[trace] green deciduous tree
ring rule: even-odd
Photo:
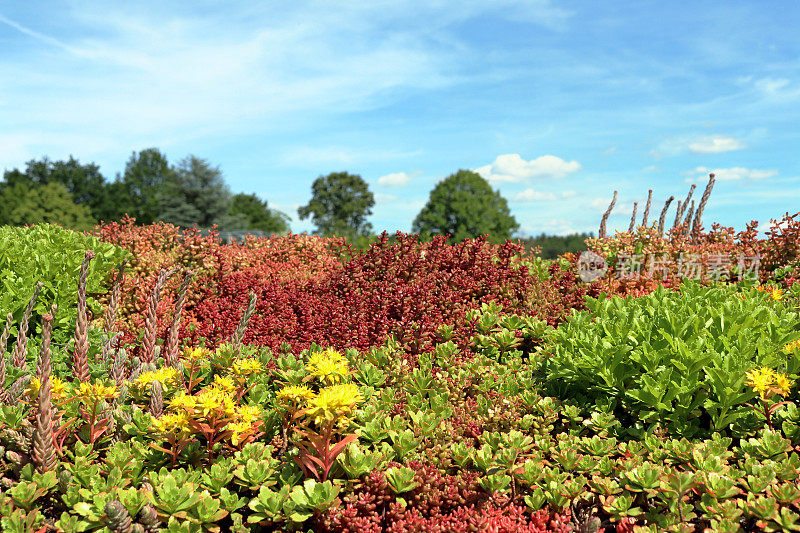
[[[346,172],[338,172],[318,177],[312,185],[312,198],[308,204],[299,208],[298,213],[301,220],[311,217],[313,222],[317,227],[316,234],[326,236],[334,235],[352,237],[368,235],[373,227],[365,219],[372,214],[371,208],[375,205],[374,197],[367,184],[359,175],[350,174]]]
[[[51,182],[43,185],[20,182],[4,184],[0,193],[0,225],[13,225],[17,226],[44,223],[51,223],[75,230],[89,230],[95,223],[88,206],[74,203],[71,195],[61,183]]]
[[[94,218],[100,220],[110,220],[118,216],[118,209],[117,202],[111,197],[109,185],[95,163],[83,164],[78,160],[71,156],[68,161],[51,161],[46,157],[39,161],[33,160],[27,162],[25,172],[16,169],[4,172],[5,183],[12,186],[16,184],[39,185],[46,185],[50,183],[60,183],[71,196],[75,203],[88,206]]]
[[[206,160],[190,155],[181,161],[174,170],[166,178],[159,196],[159,211],[157,219],[187,228],[196,224],[201,227],[209,227],[215,224],[221,225],[231,206],[231,193],[224,181],[222,173],[218,167],[212,167]]]
[[[511,237],[512,233],[518,229],[519,225],[510,213],[506,199],[502,197],[498,191],[494,191],[486,180],[477,173],[467,170],[461,170],[442,181],[431,191],[429,200],[413,222],[412,231],[426,237],[436,234],[450,234],[455,242],[481,235],[488,235],[488,239],[493,242],[500,242]]]
[[[162,190],[166,183],[173,177],[174,171],[169,165],[167,158],[156,148],[148,148],[137,153],[133,152],[127,163],[124,174],[118,179],[121,183],[117,188],[118,197],[122,202],[119,207],[120,211],[134,217],[141,224],[150,224],[157,220],[161,212]]]
[[[289,231],[289,217],[280,211],[268,207],[268,203],[260,199],[254,194],[248,194],[241,193],[234,195],[229,213],[231,219],[239,219],[244,226],[238,228],[230,227],[234,229],[258,230],[268,234],[282,234]]]

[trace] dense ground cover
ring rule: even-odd
[[[786,216],[767,238],[716,227],[692,241],[676,234],[662,238],[646,229],[589,242],[610,264],[610,275],[587,285],[579,280],[573,255],[547,262],[526,254],[518,244],[419,242],[409,235],[383,239],[361,254],[342,241],[297,235],[224,245],[218,239],[160,224],[140,228],[127,221],[98,228],[92,236],[70,235],[55,228],[32,228],[25,253],[51,258],[41,266],[3,275],[13,287],[0,300],[10,314],[0,342],[0,521],[3,531],[443,531],[800,530],[800,414],[794,382],[800,372],[800,332],[797,221]],[[681,280],[672,265],[666,275],[619,281],[613,276],[616,258],[627,253],[668,255],[677,264],[683,252],[709,257],[760,253],[763,267],[756,278],[735,283]],[[58,247],[66,260],[60,268],[53,249]]]

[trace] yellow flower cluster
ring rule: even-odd
[[[315,393],[307,386],[287,386],[278,391],[277,396],[279,400],[287,400],[295,404],[299,404],[314,397]]]
[[[787,397],[793,385],[793,381],[784,374],[771,369],[762,367],[763,368],[754,369],[746,373],[748,380],[747,385],[753,388],[754,391],[758,392],[762,400],[766,400],[776,393]]]
[[[120,396],[116,386],[107,386],[102,383],[97,381],[92,384],[81,382],[75,394],[82,400],[87,401],[95,401],[110,400]]]
[[[363,401],[363,397],[360,392],[358,386],[351,384],[338,384],[321,389],[318,394],[308,400],[308,407],[307,414],[312,417],[317,424],[336,421],[348,415],[357,405]]]
[[[311,375],[318,378],[325,383],[330,384],[340,382],[344,377],[349,376],[349,368],[348,363],[344,356],[339,352],[331,348],[329,348],[324,351],[312,354],[306,369]]]
[[[55,400],[59,400],[64,398],[67,387],[67,383],[52,375],[49,379],[51,387],[51,397]],[[41,386],[40,381],[38,377],[33,377],[25,391],[25,392],[31,401],[35,400],[38,397]]]
[[[153,418],[152,425],[154,430],[160,433],[168,433],[172,432],[180,436],[184,436],[191,433],[190,417],[184,412],[177,412],[175,413],[167,413],[158,418]]]
[[[145,372],[138,376],[132,383],[133,387],[141,391],[149,392],[151,389],[154,381],[159,381],[164,387],[171,387],[178,384],[179,374],[178,370],[172,367],[164,367],[157,370]]]
[[[800,351],[800,340],[797,340],[792,342],[785,345],[783,349],[787,354],[796,351]]]
[[[202,360],[207,359],[213,354],[209,349],[202,347],[198,347],[192,348],[188,347],[184,349],[183,356],[184,359],[190,362],[198,362]]]
[[[262,371],[262,365],[260,361],[254,358],[246,358],[244,359],[240,359],[234,362],[231,369],[233,374],[237,376],[246,376]]]
[[[250,405],[238,406],[231,394],[236,387],[231,378],[216,376],[214,384],[195,395],[180,394],[169,400],[168,404],[173,412],[164,415],[153,420],[153,428],[160,433],[173,433],[186,436],[191,433],[193,421],[229,419],[225,429],[232,432],[230,439],[233,445],[237,445],[242,442],[243,437],[255,429],[255,425],[261,418],[261,411],[260,407]]]
[[[779,288],[774,287],[759,286],[755,288],[760,291],[769,293],[769,297],[773,300],[781,300],[783,296],[783,290]]]

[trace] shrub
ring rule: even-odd
[[[57,342],[65,342],[72,333],[77,315],[76,305],[78,298],[78,273],[86,250],[91,250],[96,254],[90,264],[87,283],[88,305],[95,314],[100,311],[97,298],[107,291],[109,277],[116,266],[128,254],[118,246],[102,242],[94,237],[48,224],[24,227],[0,226],[0,284],[4,288],[0,297],[0,314],[3,323],[7,313],[12,313],[17,324],[20,320],[39,280],[43,285],[32,313],[32,325],[40,325],[40,317],[48,311],[53,302],[59,306],[54,322],[53,339]]]
[[[551,333],[552,345],[541,363],[547,388],[561,398],[569,398],[612,411],[632,430],[647,431],[661,425],[674,435],[690,436],[712,432],[740,433],[743,427],[761,424],[745,404],[757,395],[745,385],[745,373],[758,365],[794,374],[800,373],[800,360],[792,351],[788,356],[783,350],[784,346],[800,337],[800,316],[755,289],[739,295],[734,288],[704,287],[694,283],[684,283],[679,293],[660,287],[651,294],[640,298],[601,298],[588,300],[589,312],[579,312]]]

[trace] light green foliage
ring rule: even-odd
[[[312,185],[312,197],[308,204],[299,208],[298,213],[301,220],[311,217],[313,222],[317,227],[315,234],[326,236],[340,236],[353,237],[369,235],[372,225],[365,219],[372,214],[371,208],[375,205],[374,197],[367,184],[359,175],[350,174],[346,172],[338,172],[318,177]]]
[[[79,270],[86,250],[95,251],[95,257],[90,264],[87,288],[89,306],[99,313],[99,307],[92,296],[108,291],[107,280],[117,265],[128,253],[114,245],[100,242],[96,238],[48,224],[43,224],[30,227],[0,227],[0,283],[4,289],[0,293],[0,312],[4,318],[9,311],[13,314],[17,325],[38,281],[44,284],[37,301],[32,320],[34,326],[38,325],[41,315],[48,312],[53,301],[59,305],[54,324],[54,340],[65,341],[71,334],[75,325]]]
[[[424,237],[439,234],[449,234],[455,242],[487,234],[489,242],[501,242],[509,238],[520,227],[510,212],[506,199],[502,197],[498,191],[493,191],[487,181],[477,173],[466,170],[461,170],[440,182],[431,192],[429,200],[413,222],[412,231],[420,234]]]
[[[678,293],[660,287],[652,294],[634,299],[609,298],[591,299],[587,302],[590,312],[578,313],[552,333],[551,355],[543,360],[543,374],[549,390],[558,396],[613,410],[624,424],[633,430],[646,431],[658,425],[668,428],[671,434],[691,436],[717,431],[739,433],[763,424],[745,404],[757,395],[745,384],[746,372],[757,366],[764,366],[794,375],[800,371],[800,360],[794,355],[788,355],[781,349],[788,343],[800,337],[798,313],[767,301],[765,296],[754,290],[744,295],[725,287],[704,287],[687,282]]]
[[[96,223],[88,206],[75,203],[71,195],[61,183],[53,182],[43,185],[19,183],[4,186],[0,195],[0,224],[18,226],[45,223],[59,224],[65,227],[80,230],[88,230]]]

